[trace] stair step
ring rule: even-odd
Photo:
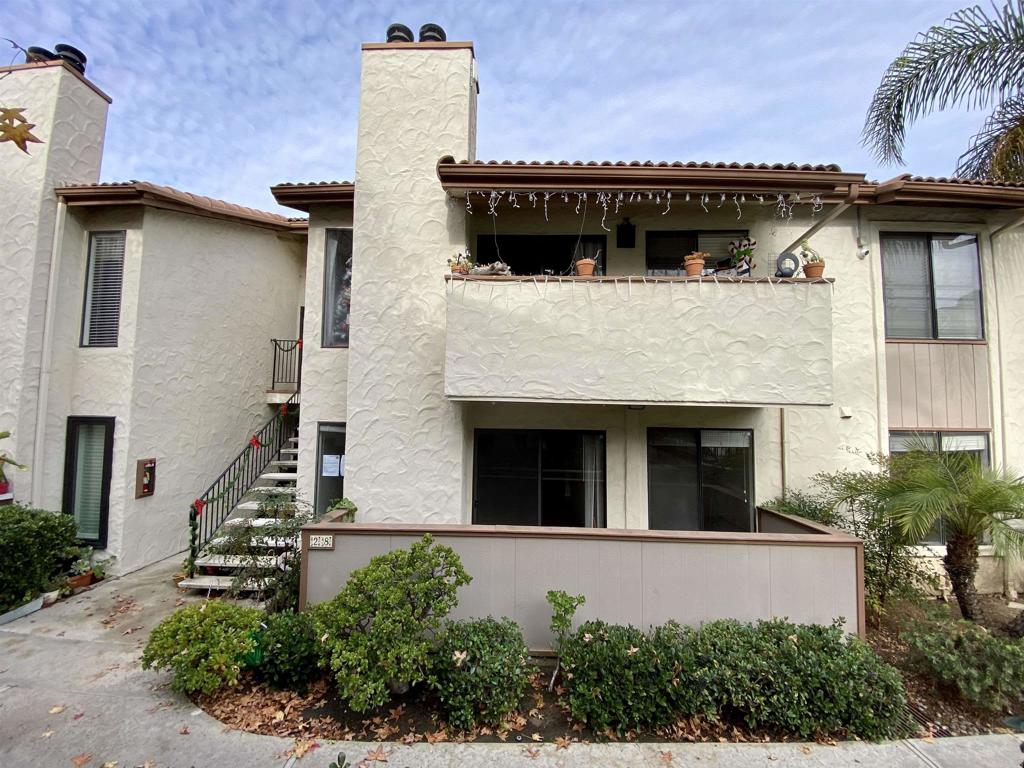
[[[298,467],[298,461],[294,459],[276,459],[269,462],[270,463],[278,466],[293,467]]]
[[[228,576],[197,575],[191,578],[187,578],[178,583],[179,589],[187,589],[211,591],[225,591],[230,590],[234,582],[234,577]],[[243,589],[247,591],[256,591],[262,587],[257,580],[250,580],[244,585]]]
[[[300,441],[298,437],[291,437],[287,439],[292,443],[296,444]]]
[[[263,496],[271,495],[295,496],[297,492],[296,486],[255,486],[246,491],[246,494],[255,494]]]
[[[212,567],[228,569],[233,569],[253,567],[276,569],[278,565],[278,558],[272,555],[250,556],[207,554],[196,559],[195,563],[196,567]]]
[[[272,502],[267,500],[261,501],[247,501],[236,504],[235,511],[250,513],[256,513],[262,510],[268,511],[273,509],[278,506],[281,507],[290,506],[294,503],[291,501]]]
[[[280,451],[281,454],[297,455],[299,452],[299,448],[282,448]]]
[[[274,481],[295,481],[297,478],[297,474],[293,472],[267,472],[259,476],[261,480]]]
[[[223,527],[236,527],[241,526],[260,527],[264,526],[275,525],[281,521],[277,518],[265,517],[248,518],[250,517],[241,517],[239,518],[232,518],[227,520],[223,523]]]
[[[248,541],[249,547],[257,549],[265,549],[284,550],[289,549],[294,546],[293,540],[286,538],[278,538],[267,536],[257,536],[251,537]],[[210,541],[207,546],[214,549],[220,546],[228,544],[231,541],[225,537],[219,537]]]

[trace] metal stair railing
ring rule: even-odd
[[[296,391],[300,391],[301,379],[302,353],[302,339],[278,339],[271,339],[273,347],[272,383],[271,390],[277,390],[278,385],[294,385]]]
[[[190,504],[189,519],[190,542],[187,569],[189,578],[195,577],[195,562],[201,550],[228,518],[239,501],[250,489],[295,431],[298,392],[279,407],[278,413],[253,435],[248,444],[207,489]]]

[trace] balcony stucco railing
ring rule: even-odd
[[[373,556],[409,545],[427,533],[457,552],[473,581],[460,589],[453,618],[507,616],[517,620],[532,651],[551,650],[550,609],[545,598],[547,590],[562,589],[588,598],[578,613],[579,620],[594,618],[646,628],[670,620],[695,626],[714,619],[729,618],[748,621],[784,616],[797,623],[828,623],[842,618],[849,633],[864,633],[863,574],[863,544],[859,539],[803,520],[758,509],[759,533],[463,525],[349,524],[327,520],[303,527],[300,605],[304,607],[330,599],[340,591],[352,571],[367,564]]]
[[[566,278],[552,277],[479,277],[454,275],[448,278],[445,383],[446,396],[458,400],[661,404],[830,405],[833,399],[832,281],[824,279],[623,277]]]

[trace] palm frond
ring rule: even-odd
[[[989,179],[1000,181],[1024,181],[1024,98],[1016,97],[999,104],[987,119],[981,131],[972,138],[969,148],[960,156],[956,172],[959,177]]]
[[[933,112],[956,106],[983,108],[1017,95],[1024,81],[1024,0],[1008,0],[1005,6],[990,16],[978,6],[959,11],[947,19],[946,26],[933,27],[909,44],[887,69],[872,99],[862,132],[862,143],[870,148],[876,158],[883,163],[901,163],[906,131],[917,119]]]

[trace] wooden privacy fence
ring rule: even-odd
[[[726,617],[745,621],[781,617],[800,623],[829,623],[840,617],[850,633],[864,634],[863,543],[853,536],[794,517],[758,509],[758,533],[736,533],[466,525],[346,524],[328,519],[303,528],[300,607],[328,600],[338,593],[352,571],[367,564],[374,556],[409,545],[427,533],[457,552],[473,581],[459,590],[455,618],[507,616],[517,621],[531,650],[551,650],[550,610],[545,598],[551,588],[587,596],[576,617],[580,620],[594,618],[646,628],[672,619],[691,626]]]

